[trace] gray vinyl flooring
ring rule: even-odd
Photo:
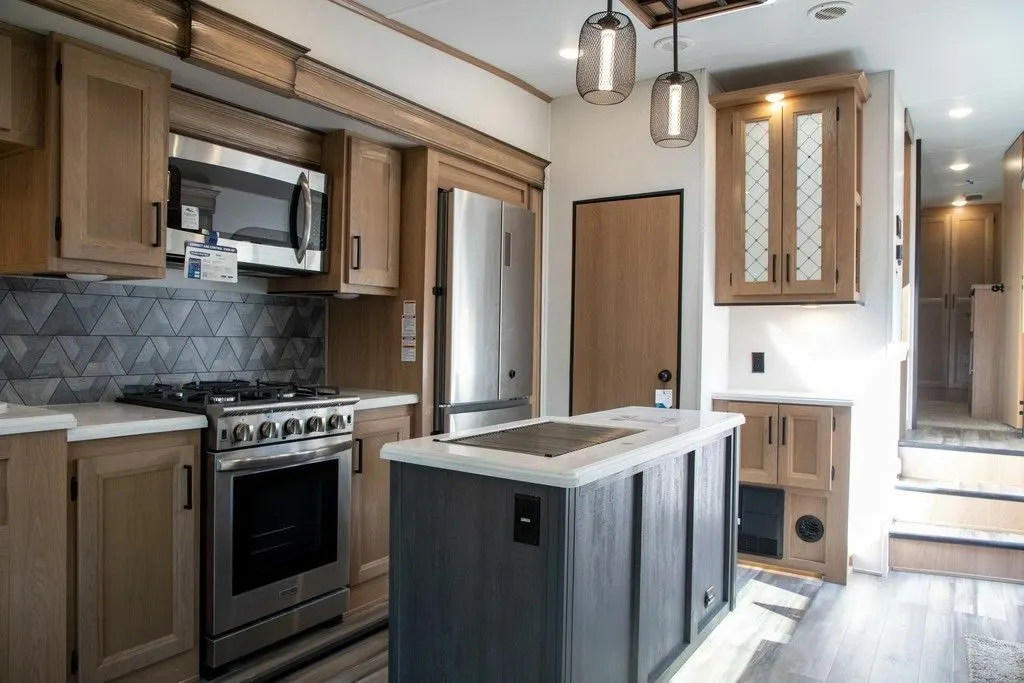
[[[969,416],[966,404],[941,401],[922,401],[918,408],[917,428],[906,432],[899,444],[904,446],[972,451],[983,451],[1016,455],[1024,455],[1024,441],[1019,432],[1006,425],[994,420],[973,419]]]
[[[671,681],[678,683],[968,683],[965,635],[973,633],[1007,641],[1024,642],[1024,585],[908,573],[892,573],[887,579],[855,573],[846,588],[819,581],[741,567],[738,605]],[[292,683],[384,683],[387,669],[380,657],[387,650],[386,632],[382,632],[358,663],[351,663],[354,647],[336,654],[337,666],[328,659],[286,678]]]

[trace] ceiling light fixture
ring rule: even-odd
[[[559,50],[559,56],[567,60],[576,60],[579,55],[579,49],[575,47],[571,47],[569,48],[563,48]]]
[[[699,86],[694,76],[686,72],[680,72],[678,68],[678,49],[673,49],[673,71],[661,74],[655,81],[652,90],[650,116],[650,131],[653,140],[658,146],[672,148],[689,146],[696,137],[699,120]],[[673,41],[676,46],[678,42],[678,1],[671,0],[673,11]]]
[[[969,107],[960,107],[949,110],[949,117],[956,119],[961,119],[965,118],[969,116],[973,113],[973,109]]]
[[[580,31],[577,66],[577,89],[581,97],[589,103],[601,105],[613,105],[624,101],[631,93],[635,82],[636,60],[636,34],[634,26],[627,15],[612,10],[612,0],[608,0],[607,11],[596,13],[587,18]]]
[[[767,102],[775,104],[780,102],[785,99],[785,94],[780,92],[767,94],[765,98]]]
[[[953,201],[952,204],[953,206],[958,208],[963,207],[967,205],[967,200],[962,197]]]
[[[962,162],[960,163],[955,163],[949,166],[951,171],[958,172],[964,171],[971,167],[969,163]]]

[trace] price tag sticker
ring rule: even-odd
[[[196,232],[200,232],[200,215],[198,207],[189,205],[181,205],[181,229],[189,231]]]
[[[186,245],[184,263],[184,273],[187,279],[234,283],[238,282],[237,252],[236,248],[189,241]]]
[[[655,407],[660,408],[673,408],[673,390],[669,389],[655,390]]]

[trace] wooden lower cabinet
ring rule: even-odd
[[[779,410],[777,405],[755,403],[727,402],[715,408],[719,410],[744,414],[747,420],[741,428],[740,443],[740,481],[745,483],[774,484],[778,483],[778,442]]]
[[[354,428],[351,522],[350,527],[350,612],[374,606],[386,600],[388,596],[389,551],[390,539],[390,463],[381,458],[381,450],[385,444],[410,438],[411,420],[407,407],[356,412]]]
[[[69,452],[78,491],[73,510],[76,532],[73,542],[74,639],[78,657],[78,682],[83,683],[106,681],[161,683],[175,683],[198,680],[199,433],[193,431],[72,443]]]
[[[778,484],[786,486],[830,491],[832,482],[832,454],[833,408],[825,406],[779,405],[780,428]]]

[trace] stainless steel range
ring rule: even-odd
[[[334,388],[235,381],[170,385],[127,387],[123,402],[205,414],[209,423],[203,437],[203,663],[207,669],[219,668],[239,658],[323,622],[341,616],[348,606],[352,423],[357,398],[340,396]]]

